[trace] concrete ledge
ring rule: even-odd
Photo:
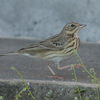
[[[28,83],[28,86],[31,92],[36,99],[37,100],[44,100],[44,98],[49,91],[52,90],[52,93],[49,99],[52,100],[74,100],[74,97],[78,97],[79,99],[79,97],[78,93],[73,92],[77,90],[76,85],[76,83],[74,82],[53,81],[45,80],[25,80],[26,83]],[[0,80],[0,96],[3,96],[4,100],[14,100],[16,95],[20,92],[22,88],[23,88],[25,87],[21,84],[24,84],[20,81],[22,80],[12,79],[14,80]],[[80,89],[86,89],[86,91],[82,92],[81,93],[82,99],[85,100],[87,96],[88,98],[89,96],[90,100],[95,100],[96,95],[97,97],[97,92],[93,90],[95,89],[93,88],[96,88],[96,85],[89,84],[83,83],[78,83]],[[29,96],[28,95],[28,91],[26,91],[21,94],[22,98],[17,99],[19,100],[34,100]]]

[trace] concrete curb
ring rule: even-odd
[[[46,95],[51,90],[52,90],[52,94],[51,94],[49,99],[52,100],[74,100],[74,97],[78,97],[79,99],[79,94],[74,92],[77,91],[76,84],[75,82],[69,82],[57,81],[41,80],[25,80],[25,81],[27,84],[31,92],[36,99],[37,100],[44,100],[44,99]],[[11,80],[0,80],[0,96],[3,96],[4,100],[14,100],[16,95],[25,87],[21,84],[24,84],[20,81],[22,80],[15,79]],[[85,91],[81,92],[82,100],[85,100],[87,96],[91,100],[95,100],[96,95],[97,97],[97,92],[93,90],[95,89],[97,85],[88,84],[84,83],[78,83],[79,87],[79,89],[85,89]],[[17,99],[19,100],[34,100],[29,96],[28,95],[28,91],[25,91],[21,94],[22,98]]]

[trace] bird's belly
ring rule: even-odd
[[[55,54],[51,55],[48,57],[47,56],[45,57],[46,56],[42,57],[38,55],[36,57],[34,54],[34,56],[27,53],[25,53],[21,55],[27,56],[33,58],[43,59],[44,60],[48,62],[58,63],[64,61],[65,61],[71,58],[72,57],[67,56],[63,56],[59,55],[59,56]]]
[[[50,59],[44,59],[51,62],[58,63],[69,59],[69,57],[54,57]]]

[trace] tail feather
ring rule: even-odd
[[[17,52],[10,52],[8,53],[0,54],[0,56],[4,56],[11,55],[16,55],[20,53]]]

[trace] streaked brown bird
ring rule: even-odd
[[[0,56],[9,55],[13,55],[15,54],[22,55],[34,58],[40,58],[46,61],[47,62],[55,62],[53,63],[57,64],[57,69],[61,70],[62,69],[70,67],[70,65],[68,66],[62,67],[60,68],[59,64],[60,62],[68,60],[74,56],[74,54],[73,50],[75,49],[77,52],[80,46],[80,39],[78,35],[79,32],[81,28],[85,27],[86,25],[73,22],[71,22],[64,26],[64,27],[60,33],[49,38],[43,41],[27,47],[21,49],[16,52],[9,53],[3,54],[0,55]],[[56,78],[63,79],[63,77],[58,77],[49,66],[49,65],[50,64],[46,63],[47,66],[50,70],[54,76]],[[79,68],[78,64],[74,64],[74,67]]]

